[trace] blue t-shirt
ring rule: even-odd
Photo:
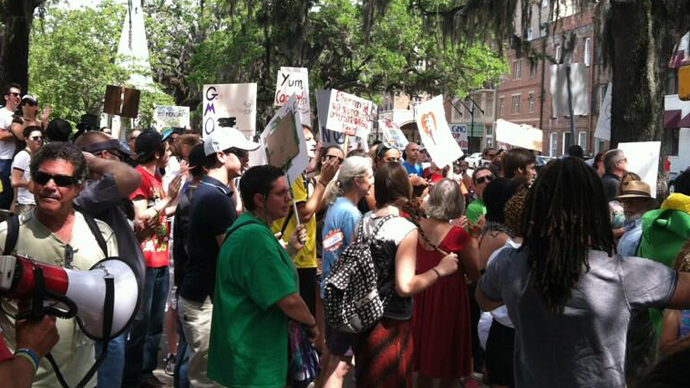
[[[407,162],[408,161],[403,161],[402,165],[406,168],[408,175],[410,175],[414,174],[420,177],[424,176],[423,175],[423,170],[421,165],[417,164],[412,165]]]
[[[323,239],[323,249],[322,253],[323,263],[323,279],[329,272],[331,267],[335,262],[339,256],[350,243],[361,214],[356,206],[347,199],[343,197],[338,197],[334,204],[330,207],[325,217],[322,235]],[[324,282],[322,282],[320,289],[321,297],[324,298]]]

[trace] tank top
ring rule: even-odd
[[[689,334],[690,334],[690,309],[684,309],[686,310],[681,310],[680,324],[679,333],[679,339],[684,337]]]

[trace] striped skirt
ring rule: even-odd
[[[354,337],[353,348],[355,356],[356,376],[356,388],[412,388],[412,375],[413,341],[410,320],[396,320],[383,318],[370,330]]]

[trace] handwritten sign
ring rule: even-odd
[[[348,135],[363,137],[373,129],[373,121],[376,116],[376,112],[374,104],[370,101],[344,92],[333,89],[330,96],[326,126],[330,131],[342,132]]]
[[[175,127],[184,128],[190,128],[190,108],[181,106],[156,106],[153,113],[153,127],[160,132],[165,128]]]
[[[299,176],[309,164],[308,152],[305,138],[302,130],[301,117],[298,99],[296,95],[292,95],[288,100],[278,111],[267,125],[261,135],[261,142],[264,148],[267,163],[283,170],[291,182]]]
[[[657,141],[645,142],[621,143],[618,144],[618,149],[622,150],[624,154],[628,159],[627,167],[627,171],[638,173],[642,181],[650,185],[651,191],[651,196],[656,198],[657,186],[657,182],[659,158],[661,142]]]
[[[419,133],[422,141],[429,154],[436,165],[441,168],[450,165],[464,154],[453,137],[445,117],[445,112],[443,104],[443,96],[439,95],[428,101],[417,106],[415,115]]]
[[[297,100],[300,111],[303,115],[310,113],[309,89],[308,70],[305,68],[281,67],[277,76],[276,90],[274,100],[274,106],[279,107],[284,105],[293,94],[296,95]]]
[[[257,110],[256,105],[257,87],[257,83],[248,83],[246,84],[218,84],[204,85],[203,92],[203,136],[210,135],[219,125],[218,120],[224,118],[236,118],[236,123],[235,127],[246,136],[251,139],[254,135],[256,130],[256,114]]]
[[[400,150],[404,150],[409,142],[397,124],[387,119],[383,119],[378,121],[379,128],[383,135],[385,141],[390,144],[395,148]]]
[[[452,135],[462,150],[468,150],[468,129],[466,124],[451,124],[450,126]]]

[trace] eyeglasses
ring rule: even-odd
[[[243,159],[247,157],[248,155],[248,151],[239,149],[234,147],[225,151],[226,154],[234,154],[239,159]]]
[[[7,95],[11,95],[15,97],[19,97],[17,98],[21,97],[21,93],[12,92],[8,92],[10,93],[7,93]]]
[[[37,183],[41,185],[45,185],[52,179],[57,186],[62,187],[68,187],[73,185],[79,182],[79,180],[73,176],[61,175],[52,175],[39,171],[33,176],[33,180]]]
[[[34,136],[29,138],[33,141],[42,141],[43,137],[41,136]]]
[[[324,155],[324,158],[328,159],[326,160],[331,160],[335,158],[337,158],[339,162],[340,163],[342,164],[344,160],[344,159],[335,155]]]
[[[492,175],[487,175],[476,179],[476,184],[482,184],[486,182],[488,182],[487,183],[492,181],[496,178]]]
[[[115,151],[106,150],[102,150],[93,153],[95,157],[96,156],[100,158],[107,158],[107,155],[111,155],[117,158],[121,161],[123,158],[121,154],[119,152]]]

